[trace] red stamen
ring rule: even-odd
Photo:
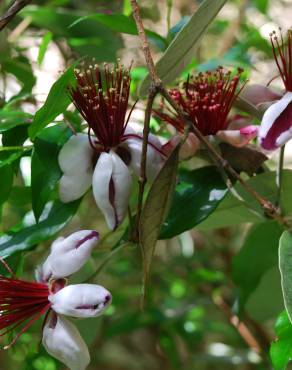
[[[236,98],[244,86],[244,83],[239,89],[240,76],[243,70],[239,69],[236,75],[232,77],[230,71],[225,72],[221,66],[216,71],[201,73],[193,77],[188,76],[187,80],[182,89],[178,88],[170,90],[170,94],[174,100],[188,115],[193,124],[205,135],[214,135],[220,130],[226,130],[228,125],[227,117]],[[171,116],[167,113],[155,110],[155,113],[158,117],[174,126],[180,132],[184,132],[184,123],[178,115]]]
[[[273,31],[270,35],[270,37],[274,58],[281,77],[287,91],[292,91],[292,29],[287,31],[287,39],[285,44],[285,42],[280,28],[279,30],[279,37],[276,32],[277,31]]]
[[[5,349],[11,347],[16,342],[20,335],[26,331],[38,318],[50,308],[50,303],[48,299],[49,293],[49,289],[47,285],[35,282],[29,282],[14,278],[7,278],[0,275],[0,337],[12,331],[24,323],[27,322],[18,333],[13,340]]]
[[[74,104],[88,124],[90,144],[95,149],[96,147],[90,138],[90,131],[92,130],[103,150],[107,151],[111,148],[120,144],[133,108],[126,119],[130,89],[131,78],[130,75],[130,69],[126,69],[118,63],[114,68],[110,69],[107,64],[104,65],[103,78],[99,66],[96,64],[87,66],[87,70],[83,65],[82,70],[75,70],[75,74],[78,86],[69,88],[70,95]]]

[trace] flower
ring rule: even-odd
[[[67,277],[80,269],[88,259],[99,239],[98,232],[90,230],[83,230],[74,233],[66,238],[59,238],[52,244],[51,251],[45,262],[36,271],[37,282],[30,282],[18,279],[14,276],[10,278],[0,275],[0,331],[2,336],[23,325],[10,344],[3,348],[9,349],[27,329],[39,318],[45,314],[42,335],[42,342],[48,353],[62,362],[72,370],[85,370],[90,361],[90,356],[86,345],[75,326],[70,322],[63,315],[80,318],[95,317],[101,314],[111,302],[111,294],[101,286],[93,284],[83,284],[67,285]],[[14,275],[5,262],[1,261],[10,273]]]
[[[288,142],[292,137],[292,28],[287,33],[287,41],[285,42],[280,29],[280,36],[278,36],[276,32],[271,33],[270,37],[274,58],[281,78],[285,88],[284,94],[280,95],[271,91],[267,88],[257,86],[251,88],[248,96],[254,104],[254,96],[256,92],[258,96],[256,103],[259,104],[267,103],[268,107],[264,113],[259,131],[259,141],[263,149],[268,150],[275,150]]]
[[[181,88],[175,88],[169,91],[172,98],[188,116],[193,125],[198,128],[204,136],[209,136],[218,138],[234,146],[240,147],[245,145],[257,135],[257,127],[252,125],[245,127],[230,127],[232,126],[228,116],[234,102],[243,87],[239,87],[240,76],[242,72],[241,68],[233,77],[230,71],[225,72],[221,66],[216,71],[212,72],[200,73],[198,75],[188,78]],[[156,115],[163,120],[175,127],[178,131],[182,133],[185,125],[183,120],[177,115],[171,115],[160,110],[155,110]],[[189,137],[190,142],[186,145],[192,145],[194,153],[198,149],[199,145],[198,139],[194,139],[195,134],[191,131],[193,137]]]
[[[105,63],[104,68],[104,78],[98,65],[94,64],[75,70],[77,85],[70,87],[70,95],[74,104],[88,124],[88,135],[81,133],[72,136],[59,152],[59,164],[63,172],[59,188],[59,194],[62,202],[70,202],[79,198],[92,186],[95,200],[97,205],[103,213],[110,229],[115,229],[123,220],[127,211],[132,181],[130,169],[139,177],[142,146],[142,136],[136,133],[128,124],[133,107],[126,118],[131,82],[130,71],[119,64],[111,70]],[[152,179],[162,166],[164,155],[160,141],[151,133],[148,140],[146,173],[148,178]]]

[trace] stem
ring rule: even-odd
[[[171,14],[173,2],[172,0],[167,0],[167,19],[166,17],[167,25],[167,33],[168,35],[171,27]]]
[[[276,180],[278,188],[277,196],[276,201],[276,206],[280,207],[281,199],[282,188],[283,182],[283,173],[284,159],[285,149],[285,145],[283,145],[280,150],[280,154],[277,172],[277,176]]]
[[[93,282],[98,274],[99,274],[108,263],[114,255],[118,252],[124,247],[130,243],[126,242],[121,244],[110,252],[107,256],[92,275],[83,282],[84,283]]]
[[[5,13],[5,14],[0,17],[0,31],[4,29],[7,25],[16,15],[19,11],[31,2],[31,0],[15,0],[10,4],[8,9]]]
[[[29,145],[31,146],[14,146],[4,147],[0,147],[0,151],[12,151],[17,150],[24,151],[29,150],[33,148],[33,145]]]

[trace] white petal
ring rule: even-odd
[[[148,144],[147,149],[147,158],[146,175],[149,180],[153,180],[162,167],[164,161],[163,157],[158,150],[162,150],[162,146],[158,138],[154,135],[150,134],[148,140],[152,144]],[[129,149],[131,153],[131,161],[130,166],[138,178],[140,175],[140,169],[142,150],[142,140],[137,138],[128,138],[125,142]],[[155,147],[158,149],[156,151]]]
[[[259,131],[259,137],[260,141],[265,138],[268,132],[271,128],[274,122],[281,114],[286,108],[292,100],[292,92],[287,92],[279,101],[269,107],[266,111],[262,119],[261,125]]]
[[[62,317],[54,315],[52,319],[47,322],[43,330],[43,334],[42,343],[48,353],[66,365],[71,370],[85,370],[90,362],[90,357],[88,348],[77,329],[71,322]]]
[[[104,215],[110,229],[115,229],[123,220],[127,211],[128,203],[130,195],[132,180],[128,168],[118,155],[112,151],[108,153],[102,152],[96,164],[93,176],[93,180],[92,184],[94,196],[98,207],[100,208]]]
[[[40,273],[41,273],[41,281],[46,282],[51,278],[55,278],[55,279],[67,277],[79,270],[84,265],[91,255],[92,249],[96,246],[99,239],[99,234],[93,230],[82,230],[72,234],[66,238],[59,238],[51,245],[51,252],[42,266]]]
[[[107,307],[111,302],[111,295],[106,289],[101,286],[93,284],[77,284],[75,285],[69,285],[60,290],[56,293],[49,296],[49,300],[52,304],[51,308],[57,313],[66,315],[74,317],[95,317],[101,314]]]
[[[60,167],[64,174],[61,179],[59,189],[60,200],[65,203],[70,202],[79,198],[87,191],[91,184],[93,168],[92,167],[92,161],[93,151],[89,143],[87,136],[83,134],[78,134],[71,137],[64,145],[59,154],[58,159]]]

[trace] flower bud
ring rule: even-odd
[[[235,147],[242,147],[246,145],[253,139],[257,136],[258,130],[258,126],[252,125],[248,125],[250,126],[243,127],[238,130],[226,130],[218,131],[216,135],[219,139]]]
[[[101,286],[92,284],[78,284],[74,285],[69,285],[59,291],[55,294],[50,294],[49,299],[52,305],[51,308],[57,313],[66,315],[74,317],[95,317],[101,314],[110,303],[112,298],[110,293],[106,289]]]
[[[65,278],[79,270],[86,262],[90,256],[92,250],[96,245],[99,239],[99,235],[96,231],[90,230],[82,230],[72,234],[66,238],[58,238],[52,245],[50,254],[44,263],[40,268],[38,272],[38,281],[46,282],[51,278],[57,279],[60,278]]]
[[[50,319],[43,328],[43,332],[42,343],[48,353],[66,365],[71,370],[85,370],[90,361],[90,355],[87,347],[76,327],[70,322],[63,317],[53,314]]]

